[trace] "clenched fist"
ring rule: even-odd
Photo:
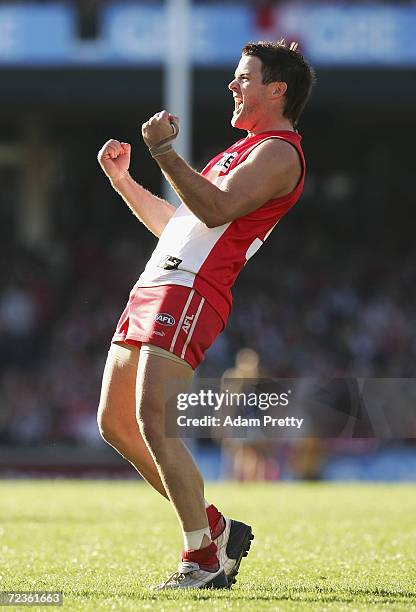
[[[104,172],[111,181],[115,182],[119,181],[122,177],[128,173],[130,163],[131,145],[127,143],[112,139],[107,141],[99,152],[97,158]]]
[[[142,126],[142,135],[145,142],[148,147],[151,148],[160,143],[172,141],[176,136],[178,132],[178,123],[179,119],[164,110],[154,115],[146,122]]]

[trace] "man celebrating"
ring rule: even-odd
[[[171,502],[176,512],[184,534],[184,549],[178,571],[157,588],[224,588],[233,584],[243,556],[247,554],[253,536],[250,526],[224,517],[217,508],[205,501],[203,480],[189,452],[180,439],[165,437],[165,388],[172,379],[189,385],[194,370],[202,360],[205,352],[225,326],[231,309],[231,288],[244,264],[258,250],[280,219],[300,197],[304,185],[305,163],[298,134],[294,128],[310,94],[314,73],[293,42],[289,47],[280,41],[246,45],[229,88],[233,95],[235,106],[231,122],[233,126],[246,131],[248,135],[211,160],[201,173],[194,171],[174,150],[173,143],[178,131],[178,119],[165,111],[159,112],[142,126],[143,138],[159,167],[181,199],[181,204],[177,209],[164,200],[153,195],[132,179],[129,173],[130,145],[113,139],[108,141],[99,152],[98,159],[111,184],[142,223],[159,238],[158,244],[132,291],[113,338],[104,373],[98,417],[102,437],[131,462],[144,479]]]

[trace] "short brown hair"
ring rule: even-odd
[[[256,43],[248,43],[242,50],[242,55],[254,56],[260,59],[262,63],[263,84],[268,84],[272,82],[286,82],[287,86],[283,115],[291,120],[295,126],[309,98],[316,76],[314,70],[297,49],[297,43],[291,43],[288,47],[283,39],[276,42],[260,41]]]

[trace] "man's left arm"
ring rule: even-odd
[[[239,165],[225,177],[220,186],[217,186],[195,171],[173,150],[167,152],[155,158],[165,176],[184,203],[195,215],[209,227],[216,227],[252,212],[270,199],[284,195],[292,191],[300,178],[301,166],[298,154],[292,145],[279,139],[270,139],[258,145],[245,161]],[[157,123],[165,118],[168,122],[169,114],[159,113]]]

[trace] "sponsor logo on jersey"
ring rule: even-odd
[[[226,170],[228,170],[230,166],[234,159],[238,156],[238,155],[237,151],[233,153],[225,153],[222,157],[215,165],[213,169]]]
[[[162,336],[162,337],[166,335],[164,331],[155,330],[154,332],[153,330],[153,334],[157,335]]]
[[[178,269],[179,264],[182,262],[182,259],[173,256],[167,255],[162,258],[158,264],[158,267],[160,267],[167,270],[171,270]]]
[[[155,321],[163,325],[169,326],[173,326],[176,322],[174,317],[171,315],[167,313],[158,313],[155,317]]]
[[[188,334],[190,328],[195,315],[186,315],[182,326],[182,330],[187,334]]]

